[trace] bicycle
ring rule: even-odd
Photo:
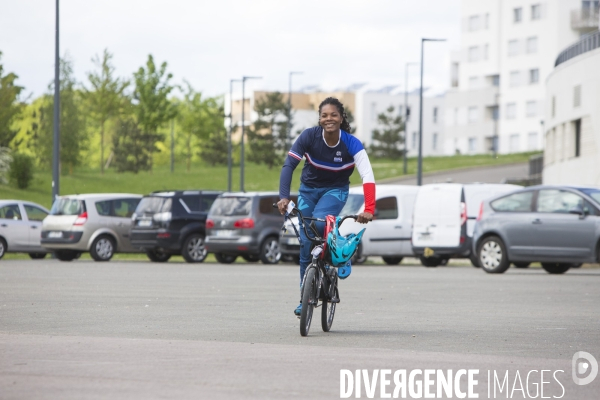
[[[301,287],[301,296],[302,308],[300,318],[300,330],[301,336],[307,336],[310,328],[314,308],[322,307],[321,320],[321,325],[324,332],[329,332],[335,315],[336,305],[340,300],[338,285],[338,273],[336,269],[346,264],[335,265],[332,261],[331,246],[328,246],[329,233],[334,231],[334,224],[337,224],[337,230],[346,219],[351,218],[356,220],[359,215],[350,215],[339,218],[329,215],[324,219],[303,216],[301,211],[295,207],[294,203],[290,202],[284,219],[288,219],[296,213],[301,226],[308,240],[312,242],[311,250],[312,258],[311,264],[306,269]],[[357,235],[351,234],[352,238],[356,238],[352,253],[342,255],[349,260],[357,250],[364,229]],[[323,237],[321,237],[316,226],[316,222],[322,222],[326,223]],[[290,221],[296,235],[300,241],[300,235],[294,223]],[[309,234],[308,227],[313,232]],[[276,203],[272,206],[277,207]]]

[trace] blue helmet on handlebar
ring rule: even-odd
[[[351,233],[345,237],[339,233],[338,227],[341,217],[337,217],[332,229],[327,236],[327,244],[331,258],[332,266],[339,267],[345,264],[350,260],[357,250],[365,230],[365,227],[357,234]]]

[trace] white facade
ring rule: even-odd
[[[391,105],[397,114],[405,115],[405,94],[399,91],[375,90],[364,89],[356,93],[356,111],[355,115],[356,137],[369,147],[372,143],[373,130],[378,128],[377,115],[385,112]],[[444,96],[423,96],[423,155],[444,155]],[[407,140],[407,154],[415,157],[418,153],[419,116],[419,90],[408,93],[407,102],[410,114],[406,124]]]
[[[580,13],[583,3],[579,0],[462,0],[462,22],[461,49],[452,56],[452,87],[446,96],[446,138],[444,146],[447,154],[461,153],[468,154],[492,152],[510,153],[543,149],[543,111],[545,107],[545,80],[553,70],[556,57],[561,50],[577,40],[581,34],[591,30],[588,26],[582,27],[574,17]]]
[[[577,56],[559,65],[548,78],[545,113],[546,129],[546,140],[544,158],[543,184],[558,184],[600,186],[600,48],[595,49]],[[596,42],[600,43],[600,33]]]

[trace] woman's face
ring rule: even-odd
[[[325,104],[327,105],[322,106],[319,118],[319,123],[324,129],[326,133],[338,133],[343,119],[336,106],[329,104]]]

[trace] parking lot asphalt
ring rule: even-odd
[[[522,376],[531,370],[561,371],[557,376],[564,389],[550,376],[545,395],[561,395],[566,399],[600,399],[600,377],[587,386],[574,385],[571,375],[571,359],[576,351],[587,351],[600,360],[600,268],[580,268],[561,275],[550,275],[539,268],[510,269],[503,275],[491,275],[466,265],[426,268],[416,265],[354,267],[351,277],[341,283],[341,299],[331,333],[321,332],[320,309],[316,310],[309,338],[300,337],[298,320],[291,314],[299,299],[298,268],[292,265],[151,263],[114,261],[106,263],[79,260],[75,262],[6,260],[0,262],[0,382],[1,399],[174,398],[275,398],[340,398],[340,369],[470,369],[479,368],[479,398],[488,398],[488,371],[509,372],[510,386],[517,370]]]

